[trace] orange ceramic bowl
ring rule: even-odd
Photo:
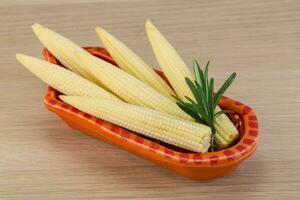
[[[195,153],[180,149],[158,141],[150,139],[129,131],[123,128],[92,116],[77,109],[63,102],[58,98],[59,92],[48,86],[48,89],[44,101],[47,108],[62,118],[70,127],[124,149],[146,159],[156,163],[168,169],[184,176],[196,179],[212,179],[225,176],[231,172],[256,150],[258,139],[258,123],[257,118],[254,112],[250,107],[239,102],[226,97],[222,98],[219,104],[222,108],[233,110],[235,112],[229,116],[238,128],[240,133],[240,137],[235,145],[227,149],[214,152],[204,153]],[[115,65],[115,63],[105,49],[96,47],[87,47],[86,50],[92,54]],[[55,64],[60,64],[58,60],[45,48],[43,54],[46,60]],[[165,78],[161,72],[158,72],[161,76]]]

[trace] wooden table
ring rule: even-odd
[[[300,4],[298,0],[276,1],[242,1],[238,0],[198,1],[129,1],[63,0],[41,1],[2,0],[0,7],[0,189],[0,199],[134,199],[256,199],[293,199],[300,198],[300,94]],[[227,94],[254,107],[259,117],[261,129],[261,139],[257,152],[233,173],[225,178],[209,181],[195,181],[179,176],[120,149],[73,130],[55,115],[47,111],[41,102],[47,86],[23,68],[13,57],[18,52],[40,57],[42,46],[31,31],[30,24],[38,22],[50,27],[84,46],[101,46],[93,30],[94,25],[101,25],[125,42],[149,63],[153,66],[157,66],[145,34],[143,22],[148,18],[152,19],[178,50],[190,66],[193,58],[198,58],[203,65],[209,58],[212,62],[211,71],[218,84],[234,71],[238,72],[238,78]]]

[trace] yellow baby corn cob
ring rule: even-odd
[[[30,71],[42,80],[64,94],[70,95],[94,97],[98,98],[111,100],[116,101],[121,101],[119,98],[101,88],[95,84],[68,70],[64,68],[54,64],[29,56],[21,54],[16,54],[16,59]]]
[[[155,89],[162,94],[172,99],[172,95],[175,95],[174,91],[171,88],[156,72],[137,55],[129,48],[123,43],[104,29],[100,27],[96,27],[95,30],[97,34],[101,40],[106,49],[114,59],[120,68],[131,74],[142,81]]]
[[[65,102],[73,106],[82,111],[115,124],[149,137],[186,149],[197,152],[205,152],[209,149],[211,131],[209,127],[193,122],[179,119],[168,114],[151,109],[122,102],[114,102],[104,99],[100,99],[87,97],[69,96],[62,96],[59,97]]]
[[[226,114],[219,115],[215,120],[216,136],[215,141],[218,146],[219,149],[223,149],[229,146],[236,140],[239,135],[238,131],[234,124],[232,122],[227,116]],[[222,111],[218,105],[215,110],[215,112],[217,112]]]
[[[147,34],[154,53],[159,64],[162,70],[170,82],[176,93],[180,99],[185,100],[185,96],[193,97],[193,96],[190,90],[185,81],[186,77],[193,80],[192,74],[182,59],[177,52],[152,23],[150,20],[147,20],[145,24]]]
[[[156,57],[160,66],[167,77],[178,96],[181,100],[186,100],[185,95],[193,99],[194,98],[188,86],[185,81],[186,77],[193,80],[193,77],[191,72],[177,52],[159,31],[151,22],[150,20],[147,20],[145,25],[149,40],[151,44]],[[215,121],[215,126],[217,131],[216,136],[216,142],[220,148],[224,148],[229,146],[238,136],[238,132],[236,128],[230,120],[225,114],[221,114]],[[216,110],[217,113],[220,109],[218,106]]]
[[[34,32],[42,44],[67,68],[79,74],[92,81],[97,83],[93,78],[92,76],[91,76],[82,69],[80,67],[76,61],[74,53],[76,51],[78,51],[84,54],[89,54],[89,53],[79,46],[65,37],[50,29],[39,24],[33,24],[32,28]]]
[[[129,103],[151,108],[171,114],[180,117],[187,119],[191,119],[188,115],[183,112],[173,101],[159,93],[151,87],[147,85],[133,76],[105,61],[91,55],[82,54],[81,52],[77,52],[78,60],[82,68],[95,76],[95,78],[108,88],[115,94],[124,100]]]

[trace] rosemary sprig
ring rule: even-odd
[[[191,91],[193,95],[195,100],[192,99],[186,96],[187,102],[177,98],[177,104],[182,110],[195,119],[195,121],[206,125],[210,127],[212,131],[211,142],[210,147],[210,151],[214,151],[215,147],[215,135],[216,131],[215,126],[215,120],[220,114],[232,112],[231,110],[223,110],[215,113],[215,109],[222,96],[234,80],[236,77],[236,73],[232,73],[216,93],[214,93],[214,79],[212,78],[209,79],[208,74],[209,61],[208,61],[204,71],[204,73],[195,59],[193,62],[193,67],[195,78],[195,82],[187,78],[185,80]]]

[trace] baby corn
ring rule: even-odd
[[[131,74],[142,81],[155,89],[162,94],[169,98],[173,99],[171,96],[176,94],[174,92],[168,84],[148,65],[144,61],[122,42],[108,32],[102,28],[96,26],[95,30],[100,39],[104,45],[106,49],[114,59],[120,68]]]
[[[82,68],[91,74],[111,91],[127,102],[133,104],[151,108],[171,114],[175,116],[181,117],[187,119],[191,119],[188,115],[183,112],[176,104],[176,103],[172,101],[141,81],[129,74],[107,62],[91,55],[82,54],[80,51],[76,53],[79,62]]]
[[[91,76],[82,69],[81,69],[79,64],[76,61],[74,53],[76,51],[80,52],[84,54],[90,54],[87,52],[82,48],[78,45],[71,41],[67,38],[50,29],[39,24],[33,24],[32,28],[34,32],[40,41],[58,60],[67,68],[75,72],[92,81],[97,83],[93,78],[92,76]]]
[[[185,80],[186,77],[193,81],[193,77],[191,72],[177,52],[166,39],[159,31],[151,22],[150,20],[147,20],[145,25],[149,40],[151,44],[157,60],[160,66],[180,99],[186,100],[185,96],[187,96],[194,100],[194,98]],[[215,122],[216,132],[216,142],[219,148],[225,148],[229,146],[238,136],[238,132],[235,126],[225,114],[223,114],[216,118]],[[220,109],[218,106],[216,110],[217,113]]]
[[[51,30],[37,24],[33,26],[33,27],[38,36],[40,36],[40,40],[44,42],[44,44],[47,48],[52,49],[52,53],[57,57],[63,61],[67,61],[66,65],[78,71],[90,80],[92,80],[105,89],[114,93],[126,101],[131,103],[164,111],[171,114],[185,118],[190,119],[172,100],[164,96],[149,86],[132,76],[110,64],[89,54],[80,47],[68,39]]]
[[[151,109],[129,104],[122,102],[113,102],[109,100],[86,97],[70,96],[59,96],[63,101],[73,106],[82,111],[115,124],[149,137],[174,145],[186,149],[196,152],[205,152],[209,149],[211,131],[209,127],[195,122],[181,120],[173,116]]]
[[[215,119],[216,136],[215,141],[219,149],[223,149],[229,146],[236,140],[239,135],[237,128],[235,126],[226,114],[222,114]],[[220,107],[217,106],[215,110],[215,112],[217,112],[221,111]]]
[[[16,54],[16,59],[30,71],[42,80],[57,90],[64,94],[70,95],[94,97],[98,98],[111,100],[116,101],[121,101],[119,98],[99,87],[95,84],[68,70],[60,66],[29,56],[21,54]]]
[[[185,96],[193,97],[191,92],[185,81],[186,77],[192,80],[193,78],[192,74],[182,59],[177,52],[159,31],[151,22],[150,20],[147,20],[145,24],[147,34],[154,53],[158,62],[160,67],[170,82],[176,93],[180,99],[185,100]]]

